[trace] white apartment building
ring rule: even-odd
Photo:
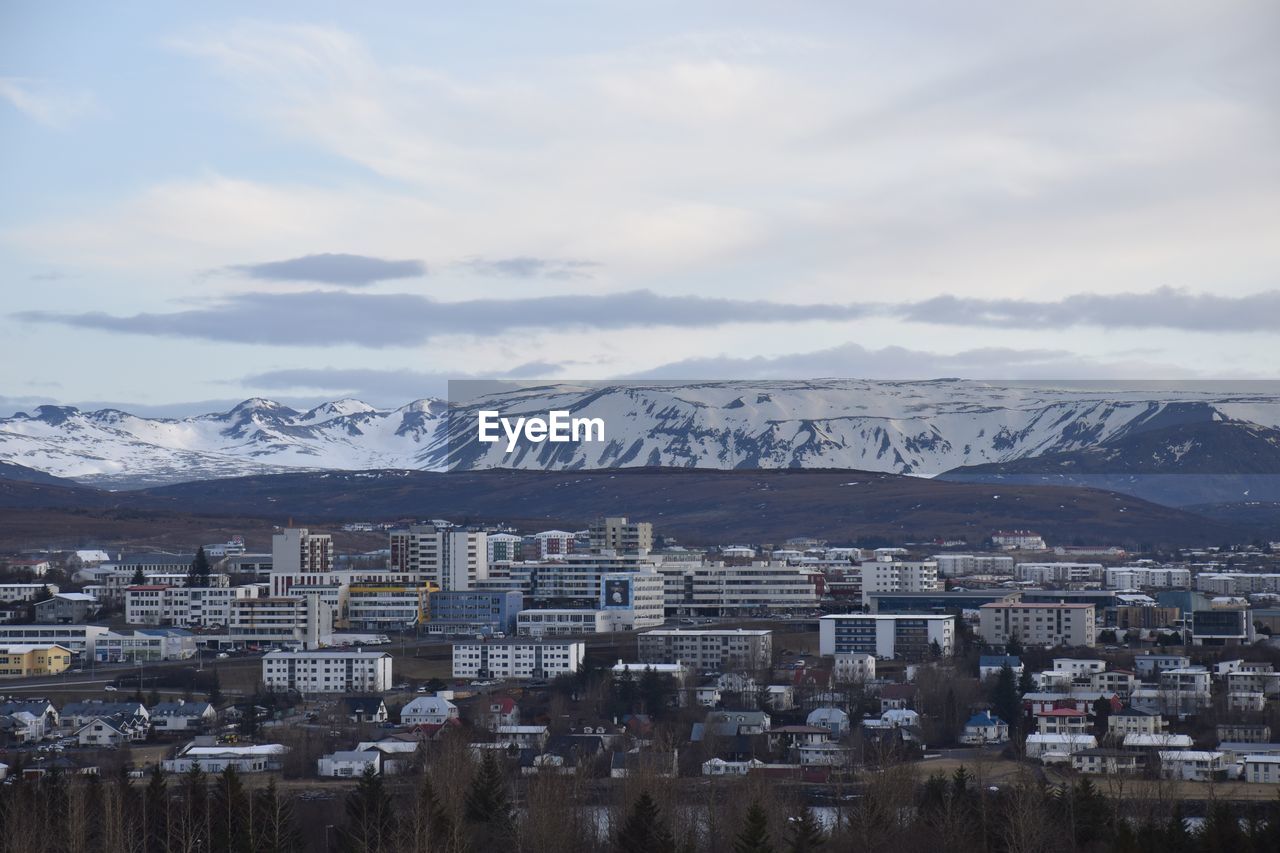
[[[984,603],[979,609],[980,616],[979,631],[984,641],[996,645],[1005,645],[1015,635],[1024,645],[1090,647],[1096,645],[1096,618],[1094,605],[1079,603],[1037,603],[1016,601]]]
[[[558,530],[550,530],[534,534],[531,538],[537,550],[536,557],[542,560],[555,559],[565,556],[572,551],[576,537],[574,533]]]
[[[1217,751],[1187,750],[1162,750],[1158,752],[1159,760],[1160,774],[1165,778],[1193,781],[1211,781],[1216,774],[1224,773],[1227,769],[1224,753]]]
[[[1191,585],[1191,571],[1186,568],[1151,566],[1128,566],[1105,569],[1105,586],[1109,589],[1154,589],[1177,588],[1189,589]]]
[[[88,625],[20,625],[6,624],[0,626],[0,645],[19,644],[42,645],[56,644],[73,652],[92,657],[98,639],[109,632],[107,627]]]
[[[936,563],[939,576],[954,577],[973,575],[1012,575],[1014,567],[1014,557],[1006,555],[986,554],[940,554],[932,557],[931,561]]]
[[[441,525],[412,525],[408,528],[390,531],[390,567],[392,572],[409,575],[412,581],[420,584],[433,583],[442,591],[472,589],[477,580],[488,578],[488,545],[486,532],[455,529]]]
[[[818,604],[818,595],[811,571],[803,566],[792,566],[776,559],[741,565],[727,565],[721,562],[698,564],[683,563],[659,566],[658,570],[664,579],[666,614],[670,616],[693,616],[726,617],[768,612],[791,612],[812,610]]]
[[[482,678],[507,679],[549,679],[578,672],[584,657],[585,647],[582,641],[546,639],[504,639],[454,643],[452,677],[465,679]]]
[[[876,659],[874,655],[867,653],[845,653],[833,655],[833,677],[836,682],[841,684],[864,683],[875,679],[876,669]]]
[[[589,538],[591,550],[597,553],[613,552],[620,554],[646,554],[653,549],[653,535],[652,524],[648,522],[629,522],[626,517],[603,517],[595,520],[589,527]]]
[[[873,654],[879,659],[903,658],[910,660],[923,660],[932,657],[935,647],[943,656],[950,657],[954,651],[955,618],[949,615],[941,616],[910,614],[835,614],[819,618],[819,651],[823,657],[853,653]]]
[[[233,603],[227,639],[233,644],[300,644],[311,649],[317,648],[325,637],[333,632],[333,610],[317,596],[281,598],[277,597],[236,599]]]
[[[498,562],[513,562],[521,558],[523,537],[518,535],[501,533],[488,533],[486,537],[487,553],[487,562],[491,566]]]
[[[1262,754],[1252,754],[1243,756],[1243,771],[1241,777],[1244,781],[1254,783],[1280,783],[1280,755]]]
[[[47,590],[51,595],[59,593],[59,587],[53,584],[33,583],[6,583],[0,585],[0,602],[32,602]]]
[[[1196,589],[1214,596],[1242,596],[1254,593],[1280,593],[1280,573],[1238,573],[1214,572],[1201,574],[1196,577]]]
[[[1102,581],[1104,565],[1098,563],[1048,562],[1030,562],[1017,564],[1014,569],[1014,575],[1016,579],[1042,585],[1047,584],[1063,584]]]
[[[323,650],[294,652],[279,651],[266,653],[262,660],[262,678],[265,685],[272,690],[295,690],[301,693],[381,693],[389,691],[393,684],[391,655],[385,652],[370,652],[358,650]]]
[[[772,664],[773,639],[771,631],[762,629],[722,629],[716,630],[658,629],[641,633],[637,638],[638,659],[641,664],[669,664],[682,663],[695,670],[752,672],[769,668]]]
[[[232,603],[238,599],[257,597],[260,588],[253,585],[230,587],[192,587],[149,584],[127,587],[124,591],[125,615],[126,623],[134,625],[166,625],[212,627],[226,627],[230,622]]]
[[[333,570],[334,556],[332,537],[328,534],[311,533],[307,528],[287,528],[273,536],[272,547],[272,571],[287,574],[324,574]]]
[[[1007,550],[1047,550],[1047,546],[1042,536],[1032,530],[1001,530],[992,534],[992,542],[995,547]]]
[[[868,593],[879,592],[930,592],[942,589],[937,561],[880,561],[866,562],[861,565],[863,604],[869,603]]]

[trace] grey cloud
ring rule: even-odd
[[[589,277],[594,269],[600,266],[598,262],[569,259],[548,259],[523,256],[498,259],[473,258],[461,263],[462,266],[478,274],[493,277],[572,279]]]
[[[399,369],[329,368],[293,368],[272,370],[244,377],[237,383],[247,387],[271,390],[315,389],[329,394],[353,396],[375,405],[402,405],[404,401],[425,397],[443,397],[447,395],[449,381],[477,379],[476,375],[462,372],[445,373]],[[560,370],[560,365],[544,362],[529,362],[505,371],[486,375],[486,379],[543,377]]]
[[[360,287],[386,280],[423,277],[428,270],[421,260],[390,260],[360,255],[336,253],[321,253],[280,261],[230,266],[225,269],[261,280],[311,282]]]
[[[16,313],[18,319],[123,333],[194,338],[242,343],[311,346],[349,343],[373,348],[414,345],[445,334],[488,334],[510,329],[539,328],[615,329],[655,327],[711,327],[734,323],[767,323],[851,319],[867,315],[868,307],[858,305],[818,304],[803,305],[692,296],[667,296],[645,291],[597,295],[574,295],[440,302],[426,297],[407,294],[361,294],[339,291],[312,291],[300,293],[253,293],[231,296],[227,301],[208,307],[164,314],[146,313],[120,317],[99,312],[72,314],[38,311]]]
[[[1280,316],[1280,291],[1270,291],[1239,297],[1198,294],[1168,287],[1145,293],[1099,294],[1077,294],[1055,302],[942,296],[912,304],[892,307],[889,312],[907,321],[957,326],[985,326],[1027,329],[1085,325],[1107,328],[1153,328],[1214,331],[1277,331],[1275,318]]]

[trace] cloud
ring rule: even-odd
[[[1111,362],[1092,359],[1065,350],[1049,349],[978,348],[956,353],[942,353],[908,349],[897,345],[872,350],[854,342],[827,349],[769,357],[741,357],[725,355],[685,359],[642,371],[624,378],[683,380],[840,378],[850,377],[873,379],[920,379],[926,377],[946,377],[1019,379],[1104,378],[1143,375],[1180,376],[1183,372],[1165,365],[1141,364],[1133,361]]]
[[[868,313],[865,306],[830,304],[793,304],[692,296],[666,296],[643,290],[615,294],[550,296],[520,299],[491,299],[443,302],[411,294],[360,294],[337,291],[238,294],[221,303],[186,311],[119,316],[96,312],[74,314],[32,310],[15,314],[18,319],[129,334],[194,338],[241,343],[306,346],[352,344],[374,348],[415,345],[446,334],[491,334],[512,329],[614,329],[660,327],[712,327],[735,323],[781,323],[814,320],[854,319]]]
[[[595,268],[602,266],[598,262],[568,259],[548,259],[524,256],[497,259],[473,258],[464,262],[460,265],[480,275],[495,277],[516,278],[535,278],[568,279],[589,278]]]
[[[425,264],[419,260],[390,260],[360,255],[337,253],[321,253],[281,261],[229,266],[228,270],[259,280],[313,282],[358,287],[386,280],[421,277],[428,273]]]
[[[893,308],[891,312],[908,321],[945,325],[978,327],[985,326],[1027,329],[1085,325],[1106,328],[1157,328],[1196,331],[1277,331],[1275,318],[1280,316],[1280,291],[1273,290],[1242,296],[1220,296],[1164,287],[1145,293],[1097,294],[1076,294],[1057,301],[970,298],[947,295]]]
[[[98,108],[92,95],[87,92],[70,92],[62,90],[48,81],[16,77],[0,77],[0,99],[8,101],[11,105],[30,118],[43,125],[54,128],[64,128],[75,121],[95,113]]]
[[[238,382],[241,386],[270,391],[313,391],[331,395],[354,396],[371,403],[398,406],[409,400],[432,396],[443,397],[448,394],[448,382],[459,380],[518,378],[544,378],[559,371],[562,366],[547,362],[529,362],[504,371],[489,372],[482,377],[466,372],[447,373],[406,369],[324,368],[289,368],[267,371],[243,377]]]

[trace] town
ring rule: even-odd
[[[666,832],[681,849],[724,849],[737,835],[710,831],[709,816],[800,845],[876,831],[876,846],[968,811],[974,848],[1005,836],[1030,814],[1051,824],[1064,802],[1134,834],[1168,831],[1170,820],[1233,837],[1222,821],[1253,819],[1248,833],[1275,840],[1280,744],[1273,741],[1280,689],[1280,542],[1133,555],[1116,546],[1052,545],[1030,530],[994,530],[978,549],[956,541],[869,548],[798,537],[783,542],[684,547],[645,522],[610,515],[576,531],[520,532],[501,525],[351,522],[332,532],[284,526],[256,553],[240,537],[174,554],[40,549],[0,558],[1,797],[37,799],[48,785],[77,801],[78,824],[33,809],[6,809],[13,839],[58,822],[65,843],[79,849],[74,832],[142,833],[148,850],[189,849],[196,789],[203,829],[243,838],[243,849],[458,849],[479,839],[520,839],[520,849],[598,848],[633,832],[636,849],[662,849]],[[334,535],[384,539],[380,549],[341,550]],[[109,789],[121,808],[87,820]],[[913,815],[868,824],[890,806]]]

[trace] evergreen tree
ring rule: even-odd
[[[210,810],[210,839],[211,849],[223,853],[250,853],[252,846],[249,829],[249,798],[234,766],[229,764],[218,777],[214,785]]]
[[[208,693],[208,702],[212,705],[216,707],[222,703],[224,697],[221,689],[219,672],[216,666],[212,670]]]
[[[1107,733],[1109,726],[1109,718],[1112,712],[1112,708],[1110,700],[1105,697],[1100,696],[1092,705],[1094,720],[1095,734],[1101,737]]]
[[[1176,802],[1172,813],[1163,833],[1162,848],[1169,853],[1190,853],[1193,849],[1193,840],[1186,823],[1181,804]]]
[[[1024,664],[1022,671],[1018,679],[1018,691],[1021,696],[1034,691],[1034,684],[1030,667]]]
[[[238,726],[238,730],[241,735],[247,738],[255,738],[259,730],[260,722],[257,707],[255,703],[251,701],[240,708],[242,712]]]
[[[208,778],[197,763],[193,763],[190,770],[185,774],[183,782],[183,804],[184,808],[180,828],[183,850],[201,849],[200,839],[208,840],[208,813],[209,797]]]
[[[799,814],[789,819],[787,853],[814,853],[825,843],[826,837],[820,824],[809,808],[802,808]]]
[[[1204,820],[1195,836],[1196,846],[1204,853],[1237,853],[1245,848],[1245,837],[1241,828],[1239,816],[1228,802],[1222,801],[1213,801],[1208,806]]]
[[[202,545],[197,551],[188,572],[187,587],[210,587],[211,566]]]
[[[406,837],[401,847],[416,851],[448,851],[454,849],[454,823],[439,800],[429,775],[423,774],[416,793],[411,821],[405,821]]]
[[[135,586],[146,584],[146,577],[141,565],[138,565],[136,568],[131,580],[131,584]]]
[[[506,778],[497,756],[493,750],[486,750],[478,770],[465,796],[464,816],[473,837],[494,846],[500,841],[511,836],[513,828],[513,812]],[[477,843],[478,849],[486,849],[485,843]]]
[[[1010,656],[1020,657],[1024,652],[1024,647],[1019,637],[1016,633],[1011,635],[1005,645],[1005,653]]]
[[[1012,669],[1007,662],[1001,668],[995,685],[993,689],[991,699],[996,715],[1008,723],[1011,729],[1021,729],[1022,707],[1021,700],[1018,694]]]
[[[158,762],[153,769],[143,796],[144,829],[145,833],[143,847],[146,853],[164,853],[169,850],[170,831],[169,800],[166,779]]]
[[[149,708],[152,708],[160,703],[161,699],[157,689],[154,686],[149,692],[146,703]]]
[[[257,791],[253,800],[252,849],[257,853],[300,853],[303,848],[302,836],[294,814],[292,801],[279,795],[275,779],[271,777],[266,788]]]
[[[351,853],[393,853],[396,849],[396,817],[389,797],[379,776],[370,765],[365,771],[356,787],[348,796],[346,806],[347,822],[339,834],[341,850]]]
[[[734,853],[773,853],[773,848],[769,838],[767,813],[758,802],[754,802],[748,809],[744,819],[742,828],[734,841]]]
[[[615,845],[616,853],[675,853],[675,841],[670,829],[663,820],[659,809],[647,791],[638,798],[626,820],[618,832]]]

